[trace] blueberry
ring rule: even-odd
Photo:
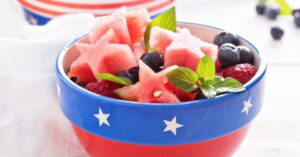
[[[219,49],[218,56],[218,58],[221,63],[222,67],[225,67],[235,65],[239,63],[240,59],[239,52],[238,48],[234,45],[229,43],[225,43],[227,44],[223,44]]]
[[[262,3],[258,3],[256,6],[256,10],[257,14],[262,15],[263,15],[265,11],[266,5]]]
[[[119,72],[115,75],[118,76],[124,77],[128,79],[133,83],[135,81],[133,76],[127,72],[126,71],[123,71]]]
[[[237,35],[227,32],[223,32],[225,31],[218,33],[215,37],[213,42],[214,44],[219,46],[219,47],[224,44],[226,43],[230,43],[236,45],[240,44],[239,43],[239,39]]]
[[[70,78],[75,84],[77,80],[77,79],[78,78],[74,76]]]
[[[280,13],[280,11],[279,7],[275,6],[267,6],[265,10],[265,13],[266,17],[272,20],[275,20]]]
[[[147,53],[144,55],[142,57],[143,62],[151,68],[154,72],[158,72],[162,70],[162,67],[164,63],[163,56],[155,52],[149,52],[151,53]]]
[[[254,60],[253,54],[249,48],[245,46],[238,46],[237,49],[238,47],[240,58],[240,63],[246,63],[253,64],[253,60]]]
[[[284,30],[277,26],[278,27],[272,27],[271,30],[271,34],[273,38],[273,39],[278,40],[280,40],[284,34]]]
[[[131,74],[132,75],[134,79],[133,84],[139,81],[139,69],[141,69],[137,66],[135,67],[133,67],[128,70],[129,74]]]
[[[294,22],[296,26],[296,27],[300,28],[300,12],[296,12],[294,15]]]
[[[200,89],[196,91],[197,93],[196,92],[195,100],[206,99],[206,97]]]
[[[296,16],[294,15],[299,14],[300,14],[300,9],[295,9],[292,11],[292,15]]]

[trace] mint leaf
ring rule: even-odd
[[[150,36],[151,30],[154,26],[156,26],[175,32],[176,30],[176,14],[175,7],[172,7],[167,11],[153,19],[149,24],[147,27],[144,37],[144,39],[147,50],[152,50],[152,49],[149,43]]]
[[[109,73],[100,73],[102,74],[97,74],[97,77],[101,79],[109,81],[123,85],[128,86],[128,85],[132,85],[132,83],[130,79],[120,76],[115,76]]]
[[[283,15],[292,15],[292,9],[288,4],[286,1],[287,0],[274,0],[276,3],[280,5],[280,10],[281,10],[280,14]]]
[[[196,71],[199,76],[200,77],[204,79],[205,81],[209,80],[213,80],[215,76],[215,65],[213,60],[207,55],[205,55],[200,61],[197,68],[197,71]]]
[[[193,71],[187,68],[181,67],[178,68],[173,70],[167,73],[167,77],[170,82],[177,87],[187,92],[191,92],[195,91],[198,87],[197,86],[197,82],[198,78],[197,74]]]
[[[217,94],[217,90],[211,85],[205,86],[207,85],[203,85],[202,87],[201,85],[201,90],[202,92],[205,96],[206,97],[209,99],[214,98]]]
[[[228,92],[240,92],[245,90],[245,87],[240,82],[233,78],[228,77],[228,78],[216,77],[215,80],[215,84],[213,85],[217,92],[217,94]]]

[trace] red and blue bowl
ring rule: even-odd
[[[260,56],[258,50],[247,40],[241,38],[242,44],[247,46],[255,53],[255,64],[258,70],[255,76],[245,85],[246,90],[240,93],[231,93],[220,95],[213,99],[201,100],[170,104],[155,104],[125,101],[101,96],[88,91],[74,83],[66,76],[72,62],[80,55],[74,44],[77,42],[84,42],[88,36],[85,35],[68,44],[61,52],[58,57],[56,66],[56,70],[58,81],[58,91],[60,99],[60,105],[63,112],[70,121],[79,140],[82,145],[89,154],[94,157],[201,157],[227,157],[233,155],[245,137],[252,121],[258,114],[261,110],[264,92],[264,81],[266,69],[266,63]],[[191,30],[194,35],[199,37],[211,43],[219,29],[204,25],[189,23],[178,23],[178,27],[185,27]]]
[[[96,16],[102,16],[107,15],[113,13],[117,9],[125,5],[129,10],[134,10],[144,8],[146,8],[150,14],[151,17],[154,17],[162,13],[167,10],[174,5],[174,0],[120,0],[112,2],[109,0],[98,0],[98,3],[96,0],[92,1],[80,0],[75,1],[75,0],[71,1],[63,0],[58,1],[50,0],[18,0],[22,7],[24,11],[25,17],[29,23],[36,25],[43,25],[50,21],[53,18],[62,15],[66,14],[83,13],[90,13]]]

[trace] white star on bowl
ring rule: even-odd
[[[107,126],[111,126],[110,125],[108,121],[108,116],[109,118],[110,114],[104,114],[101,109],[100,107],[99,109],[99,113],[98,114],[94,114],[95,117],[98,118],[99,122],[99,126],[103,126],[101,125],[106,124]]]
[[[243,102],[243,110],[240,112],[243,113],[245,112],[248,116],[249,109],[254,105],[252,104],[251,103],[251,96],[248,100]]]
[[[178,128],[183,127],[183,125],[176,122],[176,115],[171,121],[163,120],[166,125],[166,128],[162,131],[164,132],[171,131],[175,136],[176,134],[176,132]]]

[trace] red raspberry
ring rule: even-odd
[[[224,78],[229,77],[231,77],[239,81],[243,84],[247,83],[256,73],[257,70],[255,66],[247,63],[245,64],[238,64],[234,66],[229,67],[224,70],[223,71],[222,73]]]
[[[91,82],[86,85],[85,88],[86,89],[92,92],[100,95],[109,97],[114,98],[119,98],[114,92],[114,90],[119,88],[122,87],[122,86],[113,82],[102,80],[104,81],[96,82]]]

